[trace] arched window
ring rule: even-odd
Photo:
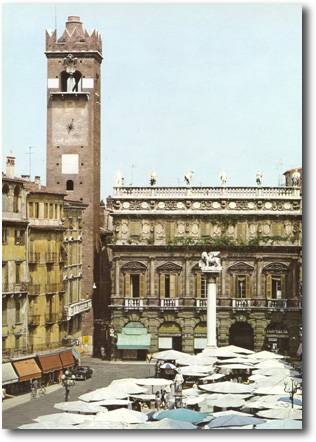
[[[2,188],[2,211],[5,212],[9,211],[9,186],[6,184],[4,184]]]
[[[80,92],[82,89],[82,75],[79,71],[75,71],[72,75],[68,73],[64,70],[61,74],[61,88],[62,92]]]
[[[20,191],[20,187],[18,186],[16,186],[14,190],[13,206],[13,210],[15,213],[19,212],[19,207]]]
[[[66,189],[67,191],[71,191],[74,190],[74,184],[73,180],[67,180],[66,185]]]

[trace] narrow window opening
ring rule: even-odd
[[[73,180],[67,180],[66,185],[66,190],[69,191],[73,191],[74,189],[74,184]]]

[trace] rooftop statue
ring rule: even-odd
[[[151,186],[155,186],[157,182],[157,177],[156,172],[152,171],[150,175],[150,184]]]
[[[195,172],[192,171],[188,171],[184,176],[184,178],[186,185],[190,186],[192,182],[193,173]]]
[[[262,185],[263,177],[263,173],[261,171],[257,171],[256,176],[256,183],[259,187],[260,186]]]
[[[214,252],[210,252],[208,253],[206,252],[202,252],[201,259],[199,262],[199,266],[202,271],[210,271],[219,272],[222,270],[220,256],[219,258],[220,252],[218,251]]]
[[[124,186],[124,178],[121,172],[119,170],[116,175],[115,182],[116,187],[120,187]]]
[[[291,178],[292,182],[292,186],[295,187],[299,186],[300,184],[301,175],[299,171],[297,170],[299,169],[295,169],[295,171],[293,173]]]
[[[226,186],[227,182],[227,177],[224,171],[222,171],[219,177],[221,186]]]

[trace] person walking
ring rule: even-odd
[[[160,411],[161,405],[161,395],[160,391],[157,391],[155,397],[155,404],[157,411]]]
[[[100,351],[102,361],[103,360],[105,360],[105,350],[104,346],[101,346]]]
[[[38,390],[39,384],[37,379],[35,379],[32,384],[33,389],[34,397],[37,398],[38,392]]]

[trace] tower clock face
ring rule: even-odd
[[[89,122],[89,116],[87,103],[75,102],[56,102],[52,108],[52,140],[53,144],[67,146],[82,145],[86,145],[88,140]]]

